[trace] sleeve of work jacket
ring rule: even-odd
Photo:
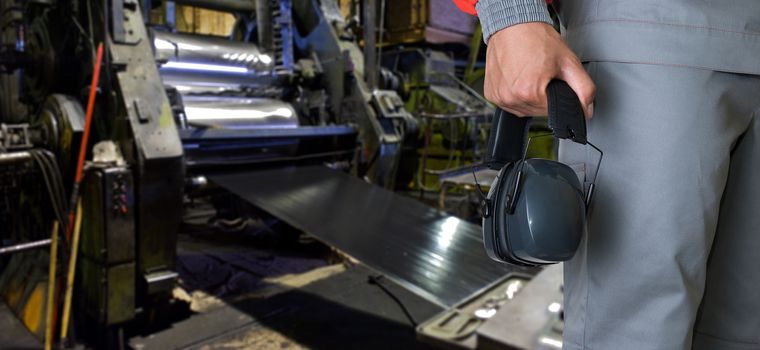
[[[530,22],[543,22],[552,25],[553,23],[547,8],[547,0],[454,0],[457,6],[464,12],[478,15],[481,23],[483,34],[483,40],[487,43],[491,35],[500,30],[513,25]]]

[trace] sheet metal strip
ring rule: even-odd
[[[343,251],[396,281],[413,292],[443,307],[451,307],[501,280],[509,273],[524,270],[492,261],[485,255],[479,226],[442,213],[420,202],[368,184],[352,176],[321,166],[308,166],[261,170],[249,172],[212,175],[211,180],[271,214]]]

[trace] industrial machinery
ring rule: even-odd
[[[368,88],[364,80],[363,62],[356,39],[341,16],[336,1],[302,1],[294,2],[279,1],[239,2],[252,4],[248,9],[242,5],[225,8],[217,2],[187,1],[176,2],[247,14],[238,16],[238,22],[230,35],[233,39],[168,32],[157,26],[151,30],[157,62],[163,83],[168,89],[186,153],[187,164],[190,168],[258,162],[289,161],[340,155],[353,156],[356,149],[355,173],[381,186],[390,187],[394,184],[400,146],[405,136],[414,133],[417,126],[394,91]],[[335,143],[342,145],[334,150]]]
[[[459,78],[456,73],[456,66],[453,57],[443,52],[421,46],[384,50],[381,60],[385,85],[395,86],[405,96],[405,105],[419,121],[422,131],[418,149],[406,159],[405,166],[414,166],[416,180],[411,187],[426,190],[437,190],[436,178],[455,168],[481,162],[493,110],[493,106],[471,87]],[[419,162],[408,162],[409,158],[419,159]]]
[[[170,25],[149,26],[142,12],[152,10],[153,3],[130,0],[84,1],[28,1],[3,1],[4,24],[1,55],[0,180],[4,209],[0,221],[13,229],[3,233],[3,245],[34,241],[44,237],[54,218],[65,224],[65,215],[53,215],[40,187],[33,185],[34,159],[25,149],[43,150],[60,170],[61,193],[71,193],[78,147],[84,125],[84,102],[96,61],[95,52],[99,42],[105,45],[103,72],[97,86],[89,145],[110,140],[113,155],[107,161],[90,163],[80,192],[85,206],[78,285],[83,296],[81,310],[98,327],[118,326],[168,299],[177,276],[175,269],[177,234],[186,184],[195,184],[206,175],[230,169],[326,162],[382,186],[393,187],[403,136],[414,133],[415,123],[394,91],[368,88],[364,80],[361,55],[349,25],[336,19],[337,4],[333,1],[184,1],[188,4],[235,13],[240,20],[229,37],[203,36],[176,32]],[[24,207],[41,209],[28,216],[18,217]],[[97,155],[87,146],[88,160]]]
[[[102,75],[97,88],[96,104],[92,105],[93,119],[89,144],[110,140],[123,155],[125,162],[88,170],[81,191],[88,212],[83,231],[82,261],[80,267],[79,295],[86,295],[76,314],[87,315],[102,329],[132,319],[139,308],[168,298],[176,276],[174,271],[176,238],[181,212],[185,170],[182,147],[167,98],[155,67],[150,43],[136,2],[122,1],[107,2],[3,1],[3,11],[9,20],[2,43],[6,56],[0,122],[6,124],[24,125],[28,131],[28,146],[36,153],[51,155],[42,161],[26,157],[39,163],[49,190],[55,188],[48,201],[40,201],[38,228],[33,230],[22,226],[11,226],[14,243],[32,240],[42,232],[48,232],[53,220],[61,224],[64,247],[62,258],[66,259],[71,243],[64,233],[74,221],[64,215],[74,203],[68,203],[68,194],[77,191],[74,181],[76,164],[85,118],[83,105],[97,61],[95,51],[99,43],[104,43],[106,50]],[[4,271],[4,298],[11,304],[13,293],[34,294],[36,287],[17,287],[15,280],[30,282],[12,265],[28,265],[24,255],[16,255]],[[44,187],[14,184],[13,189],[21,193],[21,198],[43,198]],[[38,299],[24,297],[29,305],[43,303]],[[24,211],[12,210],[13,215],[25,215]],[[37,305],[37,312],[46,314],[45,309]],[[16,310],[23,315],[23,307]]]
[[[119,0],[1,0],[3,26],[0,47],[0,190],[3,196],[0,223],[11,229],[1,233],[0,254],[50,245],[47,233],[59,221],[63,262],[78,256],[75,313],[93,334],[118,340],[120,327],[135,319],[150,320],[166,303],[176,282],[176,247],[184,197],[209,182],[372,266],[416,293],[453,312],[461,322],[482,321],[471,314],[496,294],[515,293],[514,279],[527,280],[535,271],[492,264],[482,252],[478,225],[445,214],[387,190],[405,186],[413,179],[401,164],[409,153],[416,160],[421,121],[436,118],[436,107],[449,114],[484,115],[491,108],[452,76],[450,61],[436,52],[401,49],[374,56],[372,7],[365,7],[364,39],[360,41],[355,22],[343,18],[336,0],[195,0],[157,1]],[[14,308],[19,316],[43,313],[45,298],[38,290],[49,280],[34,267],[53,261],[51,271],[64,270],[41,250],[18,254],[1,261],[0,294],[5,301],[25,304]],[[234,14],[237,21],[228,35],[200,35],[178,31],[170,7],[185,4]],[[413,76],[418,72],[419,84],[428,84],[436,102],[413,116],[394,83],[401,75]],[[82,199],[81,243],[77,246],[65,234],[74,223],[69,192]],[[382,75],[383,79],[375,77],[380,57],[426,61]],[[81,185],[75,185],[80,150],[88,160]],[[40,336],[44,327],[39,316],[26,324]],[[146,14],[161,7],[166,18],[156,22]],[[102,61],[96,54],[100,43],[105,49]],[[18,277],[35,285],[20,286]],[[102,63],[102,75],[94,74]],[[440,60],[444,69],[433,68]]]

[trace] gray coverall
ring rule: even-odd
[[[589,232],[573,260],[565,264],[565,349],[615,350],[620,349],[760,349],[760,0],[560,0],[560,14],[567,42],[580,58],[597,86],[594,118],[589,123],[589,139],[605,152],[589,222]],[[518,23],[541,21],[550,23],[543,0],[480,0],[477,6],[486,41],[493,32]],[[586,163],[586,174],[593,174],[597,154],[579,145],[562,143],[559,158],[568,163]]]

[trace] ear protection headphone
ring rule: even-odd
[[[562,163],[546,159],[526,159],[527,149],[531,139],[525,144],[531,118],[521,118],[502,110],[497,110],[494,116],[487,149],[486,164],[499,172],[481,206],[483,218],[483,239],[488,256],[494,260],[524,266],[534,266],[551,264],[572,259],[586,229],[587,210],[592,198],[596,180],[596,174],[587,192],[573,169]],[[548,110],[548,123],[554,137],[589,145],[600,153],[599,165],[603,155],[602,151],[587,141],[585,118],[577,94],[562,80],[552,80],[547,86]]]

